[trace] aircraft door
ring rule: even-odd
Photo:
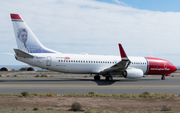
[[[50,56],[48,56],[46,62],[46,66],[51,66],[52,60]]]
[[[167,69],[167,65],[168,64],[164,63],[164,68]]]

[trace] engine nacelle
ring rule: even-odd
[[[140,69],[132,68],[127,69],[124,73],[123,71],[123,74],[124,78],[139,78],[143,77],[143,71]]]

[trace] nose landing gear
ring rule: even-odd
[[[162,74],[161,80],[165,80],[165,76],[163,75]]]

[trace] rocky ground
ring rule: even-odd
[[[164,112],[171,113],[180,112],[180,106],[179,108],[180,102],[180,97],[169,97],[165,99],[155,99],[141,98],[137,99],[127,98],[123,99],[123,98],[103,97],[0,97],[0,112],[29,112],[40,112],[44,113],[45,112],[49,113],[68,112],[72,112],[71,109],[71,105],[75,102],[79,102],[82,106],[82,110],[78,112],[94,113],[93,112],[99,113],[103,112],[104,113],[118,112],[129,113],[135,113],[133,112],[140,113],[138,112],[147,113],[166,113]],[[36,108],[39,110],[32,110]]]

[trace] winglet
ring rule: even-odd
[[[125,59],[129,59],[128,58],[121,44],[119,42],[119,47],[121,58]]]

